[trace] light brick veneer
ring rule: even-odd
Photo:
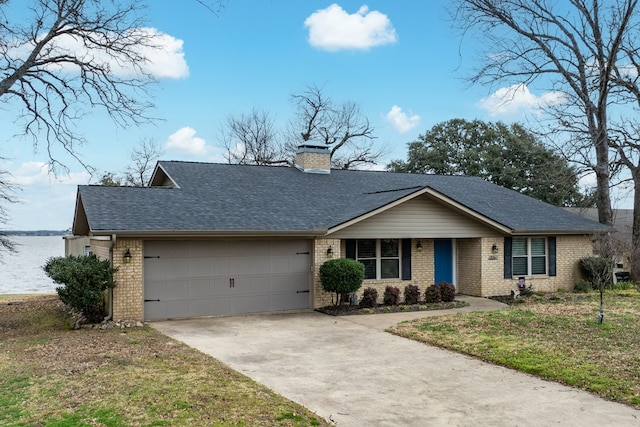
[[[571,290],[577,280],[581,278],[579,266],[579,259],[593,254],[591,236],[570,235],[572,236],[556,236],[556,276],[526,276],[525,281],[527,287],[531,286],[535,292],[555,292],[559,290]],[[472,295],[486,296],[507,295],[518,286],[518,278],[504,279],[504,250],[502,238],[497,244],[499,251],[495,260],[490,260],[491,247],[497,238],[483,238],[481,245],[481,257],[482,261],[480,287],[480,294],[470,293]],[[475,292],[475,288],[471,287],[471,291]],[[460,293],[468,293],[461,290]]]
[[[410,284],[419,285],[421,294],[429,286],[433,283],[434,277],[433,254],[433,240],[429,239],[413,239],[411,247],[412,255],[412,280],[391,279],[377,280],[365,280],[362,285],[361,289],[356,293],[360,299],[365,288],[372,287],[378,291],[378,302],[382,302],[384,290],[386,286],[394,286],[399,288],[402,296],[405,286]],[[326,306],[332,304],[332,295],[324,291],[320,282],[319,275],[319,271],[320,265],[329,259],[342,257],[342,254],[346,254],[346,241],[338,239],[316,239],[315,242],[313,273],[313,307],[316,308]],[[334,252],[332,258],[327,257],[326,251],[330,245]],[[417,250],[416,245],[419,240],[422,246],[422,251]]]
[[[143,270],[144,266],[143,253],[143,241],[136,239],[118,239],[113,249],[113,266],[118,269],[114,276],[117,284],[113,291],[113,320],[143,320]],[[124,254],[128,249],[132,256],[131,262],[125,264],[123,258]]]

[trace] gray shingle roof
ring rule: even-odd
[[[374,171],[332,170],[330,174],[307,174],[294,168],[167,161],[158,164],[179,188],[159,187],[134,188],[128,187],[78,186],[78,195],[86,214],[91,231],[143,231],[152,232],[183,231],[235,232],[242,231],[269,232],[322,232],[426,188],[433,190],[484,217],[500,224],[517,233],[543,231],[586,233],[608,230],[606,226],[475,177],[402,174]]]

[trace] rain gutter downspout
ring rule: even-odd
[[[107,315],[103,320],[104,321],[108,321],[112,319],[113,315],[113,288],[109,288],[108,295],[108,301],[109,311]],[[116,234],[112,234],[111,238],[111,242],[109,250],[110,256],[110,261],[112,268],[113,266],[113,247],[115,246],[116,238]]]

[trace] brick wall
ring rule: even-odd
[[[329,152],[321,152],[323,153],[315,152],[301,151],[296,154],[296,164],[305,170],[324,170],[329,171],[331,158]]]
[[[143,241],[136,239],[117,239],[113,251],[113,264],[118,270],[115,275],[115,279],[117,284],[113,291],[113,320],[143,320],[143,270],[144,266],[143,255]],[[124,263],[123,256],[128,249],[132,256],[130,263]]]
[[[322,238],[314,240],[312,275],[313,284],[312,289],[313,294],[312,298],[313,302],[313,308],[323,307],[332,304],[332,294],[325,291],[322,287],[319,276],[319,267],[325,262],[330,259],[341,258],[345,251],[345,243],[338,239],[331,239]],[[331,257],[327,254],[328,247],[332,247],[333,253]]]
[[[572,290],[574,285],[581,277],[579,266],[579,260],[584,257],[590,256],[593,252],[591,239],[590,235],[580,236],[556,236],[556,276],[526,276],[525,281],[527,288],[531,285],[533,290],[537,292],[555,292],[559,290]],[[518,288],[518,278],[504,279],[503,246],[498,244],[499,249],[498,260],[491,262],[483,256],[482,277],[482,296],[509,295],[512,289]],[[491,244],[490,239],[483,239],[483,253]]]
[[[476,296],[482,296],[482,239],[458,239],[456,242],[456,255],[457,253],[456,268],[457,272],[456,283],[457,292],[461,294]]]
[[[413,284],[419,286],[421,294],[429,286],[433,283],[434,279],[433,250],[433,240],[429,239],[414,239],[412,242],[412,280],[393,279],[375,280],[365,280],[362,285],[361,289],[356,293],[360,299],[365,288],[372,287],[378,291],[378,303],[382,302],[384,290],[386,286],[394,286],[400,289],[402,298],[405,285]],[[320,265],[329,259],[342,257],[346,252],[346,241],[338,239],[316,239],[314,246],[313,285],[313,307],[316,308],[332,304],[332,294],[325,292],[322,288],[319,277],[319,271]],[[332,258],[328,258],[326,252],[330,245],[334,252]],[[418,241],[420,241],[423,249],[419,252],[416,247]]]

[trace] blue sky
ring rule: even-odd
[[[103,172],[121,172],[130,162],[129,153],[143,139],[152,139],[165,151],[161,159],[224,162],[219,131],[228,116],[248,113],[254,108],[271,112],[282,128],[294,112],[289,95],[302,92],[309,85],[322,86],[325,94],[337,102],[352,101],[357,102],[375,129],[376,143],[385,147],[385,156],[378,167],[382,168],[388,161],[406,157],[407,144],[439,122],[455,118],[512,121],[522,121],[527,113],[534,112],[541,99],[553,97],[552,93],[537,93],[531,88],[469,87],[464,80],[477,64],[475,39],[461,40],[460,33],[453,29],[446,10],[447,0],[385,1],[339,1],[228,0],[227,7],[216,16],[195,1],[152,0],[147,11],[147,27],[156,33],[165,52],[150,55],[149,70],[160,79],[154,90],[155,109],[150,113],[160,119],[153,124],[125,129],[117,128],[102,111],[97,110],[78,123],[78,129],[89,142],[79,149],[83,161]],[[95,182],[99,175],[92,177],[73,159],[61,157],[70,169],[69,175],[51,176],[46,169],[47,153],[43,146],[34,152],[30,141],[14,138],[16,110],[6,105],[0,112],[0,149],[5,160],[0,161],[0,168],[11,172],[12,181],[22,188],[16,195],[22,202],[7,208],[11,220],[7,229],[66,229],[72,225],[77,185]]]

